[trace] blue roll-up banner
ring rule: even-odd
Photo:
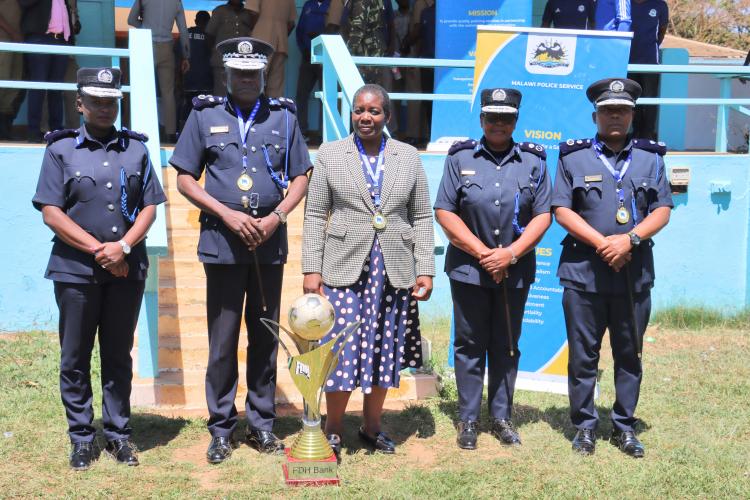
[[[480,26],[477,32],[476,61],[469,122],[471,126],[458,135],[481,137],[482,133],[479,123],[481,89],[498,87],[519,89],[523,96],[514,138],[518,142],[533,142],[546,147],[549,172],[554,181],[560,142],[592,137],[596,131],[592,118],[593,107],[584,93],[590,84],[602,78],[626,76],[632,33],[596,31],[560,30],[535,28]],[[537,261],[536,282],[532,285],[524,314],[522,332],[519,348],[521,355],[517,388],[567,393],[567,364],[568,352],[562,304],[562,289],[556,276],[564,230],[554,222],[536,249]]]
[[[532,17],[532,2],[517,0],[495,0],[447,1],[443,0],[436,3],[436,59],[475,59],[476,29],[478,25],[497,25],[530,26]],[[460,130],[468,130],[469,125],[466,102],[434,101],[431,140],[434,141],[441,137],[461,136]],[[473,71],[468,68],[435,69],[435,93],[448,94],[469,94],[473,86]],[[451,116],[451,120],[443,120],[447,116]]]

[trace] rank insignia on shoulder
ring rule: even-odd
[[[572,139],[568,139],[568,140],[559,144],[560,157],[570,153],[580,150],[589,148],[593,145],[591,139],[577,139],[579,140]]]
[[[546,151],[542,145],[534,143],[528,142],[520,142],[519,146],[521,150],[531,153],[543,159],[546,159]]]
[[[667,152],[667,145],[663,142],[658,142],[653,140],[643,139],[633,139],[633,146],[636,148],[647,151],[659,154],[659,155],[664,156]]]
[[[51,131],[46,133],[44,137],[48,145],[50,145],[55,142],[61,139],[68,137],[76,137],[80,134],[78,129],[61,129],[59,130]]]
[[[268,98],[269,107],[278,109],[279,108],[283,108],[287,109],[293,113],[296,113],[297,110],[295,102],[292,99],[284,97],[277,98]]]
[[[458,141],[453,143],[448,152],[449,155],[452,155],[462,150],[472,150],[476,148],[478,143],[474,140],[468,139],[470,140]]]
[[[128,137],[137,140],[141,142],[147,142],[149,138],[148,138],[147,134],[127,129],[123,128],[121,131],[121,135],[124,137]]]
[[[192,99],[192,104],[194,109],[199,110],[209,107],[213,107],[224,103],[224,98],[219,96],[205,95],[202,94]]]

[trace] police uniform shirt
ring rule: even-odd
[[[40,212],[45,205],[58,206],[76,223],[100,242],[116,242],[123,238],[132,225],[122,212],[121,168],[125,171],[128,213],[133,213],[134,209],[166,202],[166,197],[155,173],[151,164],[145,144],[138,139],[146,137],[129,131],[118,131],[108,143],[102,144],[87,133],[86,126],[79,129],[53,132],[48,138],[49,144],[45,152],[33,204]],[[48,279],[70,283],[101,283],[118,279],[95,263],[94,256],[70,246],[55,236],[51,255],[45,275]],[[132,247],[130,256],[125,256],[129,266],[128,279],[141,280],[146,278],[148,260],[145,240]]]
[[[283,174],[288,161],[288,180],[304,174],[312,167],[308,151],[298,126],[293,103],[288,100],[281,101],[260,96],[261,105],[247,137],[248,175],[254,180],[250,191],[241,191],[236,182],[242,174],[242,145],[237,118],[230,102],[223,98],[205,97],[194,100],[197,104],[190,114],[170,161],[173,166],[190,174],[196,179],[200,178],[205,170],[205,191],[231,209],[247,212],[254,217],[262,217],[270,214],[283,198],[283,190],[275,184],[268,170],[266,156],[273,170],[279,177]],[[252,255],[238,237],[217,218],[203,211],[200,216],[201,232],[198,248],[200,262],[216,264],[252,264]],[[271,237],[256,250],[260,264],[280,264],[286,262],[287,246],[286,225],[280,225]],[[244,208],[242,200],[243,195],[250,199],[250,208]]]
[[[628,233],[652,211],[660,207],[673,207],[670,189],[666,177],[663,157],[667,148],[661,143],[639,139],[630,141],[620,153],[616,154],[602,144],[603,154],[616,170],[620,171],[632,151],[632,161],[622,180],[625,207],[631,215],[627,224],[619,224],[615,218],[619,205],[615,179],[597,156],[592,139],[562,142],[551,206],[569,208],[578,214],[592,227],[604,236]],[[564,287],[586,292],[609,293],[623,293],[627,291],[624,272],[617,273],[596,253],[594,248],[567,235],[562,242],[563,248],[557,275]],[[632,259],[629,266],[635,292],[648,291],[654,284],[654,267],[652,250],[653,240],[642,240],[640,245],[632,250]],[[636,204],[633,214],[633,200]]]
[[[641,3],[631,2],[631,12],[633,37],[631,43],[629,62],[635,64],[659,64],[660,60],[658,39],[660,28],[667,25],[669,20],[667,3],[662,0],[647,0]]]
[[[446,159],[444,171],[434,208],[441,209],[457,214],[472,233],[488,247],[508,246],[519,237],[514,230],[513,223],[517,194],[519,211],[518,226],[525,227],[533,217],[550,211],[551,186],[545,162],[546,155],[542,146],[531,143],[514,143],[508,153],[496,162],[492,155],[485,147],[483,138],[479,143],[466,140],[464,149],[456,150],[459,145],[454,146]],[[477,259],[451,244],[446,253],[445,270],[451,279],[465,283],[488,287],[499,286],[482,267]],[[528,287],[534,282],[536,262],[534,252],[529,252],[508,268],[509,276],[506,280],[509,285],[516,288]]]
[[[593,23],[590,25],[589,20],[593,19],[595,7],[593,0],[548,0],[543,15],[543,24],[549,25],[556,28],[569,29],[594,29]]]

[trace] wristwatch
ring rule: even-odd
[[[630,231],[632,232],[627,233],[629,237],[631,245],[634,247],[638,247],[641,243],[641,239],[634,231]]]
[[[129,255],[131,252],[131,248],[122,238],[118,243],[120,244],[123,250],[123,252],[125,255]]]
[[[286,224],[287,220],[287,214],[283,211],[277,208],[278,209],[273,210],[273,213],[278,216],[279,219],[281,224]]]
[[[517,257],[513,251],[511,246],[508,246],[507,248],[511,254],[511,258],[510,263],[511,265],[515,265],[518,261]]]

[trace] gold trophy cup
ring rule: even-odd
[[[360,322],[348,324],[328,342],[319,346],[318,342],[330,332],[334,326],[335,314],[333,307],[325,297],[312,293],[301,296],[292,303],[289,310],[289,325],[292,331],[271,320],[264,318],[260,319],[271,333],[276,336],[287,355],[288,365],[293,382],[302,394],[304,403],[303,428],[290,448],[286,449],[287,461],[283,466],[286,483],[290,485],[307,485],[338,484],[337,463],[335,456],[321,428],[320,400],[323,392],[322,387],[337,365],[340,353],[349,338],[360,327]],[[278,329],[283,330],[294,343],[299,354],[294,357],[279,336]]]

